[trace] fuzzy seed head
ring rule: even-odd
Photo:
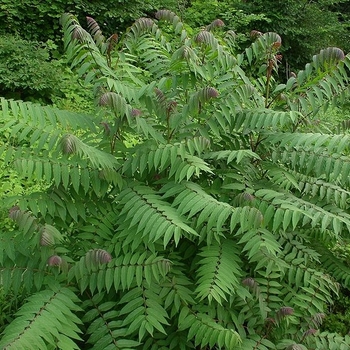
[[[255,39],[261,36],[262,36],[262,32],[256,30],[252,30],[250,33],[250,35],[251,39]]]
[[[111,106],[113,97],[115,93],[113,92],[106,92],[101,95],[99,99],[99,105],[102,106]]]
[[[103,249],[94,249],[96,250],[92,250],[87,253],[87,257],[97,264],[104,264],[110,262],[112,259],[110,253]]]
[[[141,110],[134,108],[131,110],[131,116],[133,117],[137,117],[141,115],[142,114]]]
[[[162,101],[165,100],[165,96],[164,94],[160,89],[156,88],[155,87],[154,91],[157,97],[158,101]]]
[[[173,21],[175,17],[177,17],[175,13],[169,10],[162,9],[162,10],[157,11],[155,14],[155,18],[159,20],[166,20],[170,22],[172,22]]]
[[[325,317],[325,314],[323,313],[317,313],[313,316],[312,321],[313,325],[314,324],[316,328],[319,328],[322,324]]]
[[[212,33],[206,30],[202,30],[195,36],[195,40],[197,43],[208,44],[209,44],[212,38]]]
[[[221,28],[225,25],[223,21],[220,19],[216,19],[208,25],[205,29],[206,31],[210,31],[216,28]]]
[[[119,34],[115,33],[113,34],[108,38],[107,43],[108,41],[108,46],[107,53],[110,53],[113,49],[114,48],[118,41],[118,35]]]
[[[221,27],[225,26],[224,22],[220,19],[215,19],[212,23],[213,27]]]
[[[247,192],[244,192],[242,195],[243,199],[246,201],[253,201],[255,198],[253,195]]]
[[[144,18],[140,18],[134,22],[136,23],[134,24],[137,24],[141,26],[143,28],[147,29],[151,29],[153,27],[154,23],[152,19],[143,17]]]
[[[57,255],[55,255],[51,256],[48,260],[48,265],[51,266],[57,266],[61,265],[62,261],[62,258]]]
[[[294,309],[291,307],[290,307],[285,306],[280,308],[279,313],[282,316],[288,316],[293,314],[294,313]]]
[[[158,106],[165,109],[167,106],[166,96],[164,94],[160,89],[156,88],[155,87],[154,91],[156,95]]]
[[[41,246],[51,246],[55,243],[54,240],[54,239],[50,233],[45,230],[43,230],[41,234],[40,243]]]
[[[9,213],[8,215],[10,219],[15,220],[18,216],[20,212],[20,210],[19,206],[16,205],[9,209]]]
[[[86,16],[86,20],[89,27],[90,27],[96,24],[96,22],[92,17]]]
[[[72,39],[76,39],[77,41],[82,42],[84,38],[84,34],[85,34],[83,29],[79,26],[77,26],[73,29],[72,34]]]
[[[179,51],[181,56],[181,58],[186,59],[190,57],[191,50],[187,45],[186,47],[185,45],[181,47]]]
[[[248,278],[243,279],[242,283],[243,285],[248,287],[251,288],[255,288],[257,286],[257,282],[251,277],[246,277]]]
[[[177,102],[173,100],[172,100],[168,102],[167,108],[168,112],[173,113],[177,106]]]
[[[164,9],[162,10],[158,10],[155,14],[155,18],[159,20],[159,19],[163,19],[166,18],[166,13],[167,15],[166,11],[168,10],[164,10]]]
[[[344,52],[340,49],[336,47],[330,47],[321,51],[322,54],[323,52],[324,57],[331,61],[338,62],[344,60],[345,56]]]
[[[75,138],[74,136],[70,134],[65,134],[67,135],[64,135],[61,141],[62,151],[65,154],[71,154],[75,153],[76,149]]]
[[[283,58],[283,55],[281,54],[277,54],[275,57],[277,61],[281,62]]]
[[[214,88],[212,87],[208,87],[206,92],[207,92],[208,97],[211,98],[217,98],[219,96],[219,92]]]
[[[100,253],[99,259],[100,263],[107,263],[111,261],[112,259],[112,258],[109,252],[105,251],[106,250],[101,250],[101,255]]]
[[[304,332],[304,337],[308,336],[313,335],[318,332],[317,331],[317,330],[313,328],[312,328],[308,329],[308,330]]]

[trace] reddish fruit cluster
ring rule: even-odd
[[[285,307],[281,307],[279,311],[280,315],[285,316],[292,315],[294,313],[294,309],[291,307],[283,306]]]
[[[257,286],[257,282],[251,277],[246,277],[248,278],[243,279],[242,284],[249,287],[250,288],[255,288]]]
[[[48,265],[51,266],[57,266],[61,265],[62,261],[62,258],[57,255],[55,255],[51,256],[48,260]]]
[[[134,108],[131,110],[131,116],[133,117],[137,117],[141,115],[142,114],[141,110]]]
[[[215,27],[221,27],[225,26],[224,22],[220,19],[216,19],[212,22],[212,26]]]
[[[215,98],[219,96],[219,92],[214,88],[212,87],[208,87],[206,91],[206,92],[208,96],[208,97],[213,98]]]

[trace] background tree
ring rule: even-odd
[[[178,11],[180,15],[191,27],[202,27],[218,18],[224,21],[227,28],[234,31],[236,35],[235,43],[239,52],[252,42],[248,34],[253,30],[264,32],[272,31],[277,32],[281,35],[284,44],[281,52],[284,56],[285,67],[280,70],[280,78],[285,80],[290,72],[301,68],[311,60],[313,54],[326,47],[332,46],[341,47],[346,53],[349,49],[347,43],[349,42],[348,13],[346,1],[338,0],[327,0],[316,2],[289,0],[285,2],[271,1],[267,7],[266,2],[257,0],[251,1],[197,1],[175,0],[161,1],[157,0],[111,1],[98,1],[88,2],[79,0],[61,1],[53,1],[49,4],[30,0],[16,2],[3,0],[0,15],[0,35],[16,35],[26,40],[45,42],[51,39],[50,45],[54,44],[56,49],[49,52],[55,58],[59,58],[61,54],[61,33],[58,21],[63,12],[74,12],[80,21],[85,21],[86,16],[95,18],[100,24],[104,32],[108,35],[116,34],[121,35],[133,22],[137,18],[144,16],[149,16],[153,18],[156,11],[163,8]]]
[[[104,37],[97,22],[89,17],[86,32],[74,16],[66,15],[62,18],[67,57],[88,88],[92,84],[97,108],[91,116],[31,104],[1,99],[2,156],[6,167],[14,167],[23,178],[38,182],[40,189],[30,194],[6,199],[10,217],[18,225],[11,233],[1,232],[0,265],[3,299],[14,301],[7,313],[0,345],[4,349],[32,348],[63,349],[91,348],[96,349],[216,349],[347,349],[350,343],[348,336],[319,331],[328,307],[339,290],[339,284],[349,288],[349,269],[335,255],[331,247],[349,235],[349,135],[328,133],[315,123],[320,110],[326,110],[330,102],[341,102],[348,97],[349,57],[335,47],[323,50],[302,70],[282,85],[275,78],[280,60],[281,36],[271,32],[257,36],[256,41],[241,54],[232,53],[234,34],[229,31],[218,40],[214,34],[223,22],[217,19],[191,37],[178,16],[164,9],[156,14],[157,22],[145,17],[137,20],[119,43],[116,36]]]
[[[59,20],[63,12],[71,12],[76,14],[80,20],[85,21],[86,16],[93,17],[100,22],[105,31],[110,34],[119,33],[131,25],[134,20],[144,15],[148,12],[154,12],[160,7],[175,8],[181,6],[181,0],[170,0],[162,1],[156,0],[108,1],[110,0],[102,1],[100,0],[94,1],[70,0],[66,1],[54,0],[49,3],[40,1],[26,0],[20,2],[16,2],[8,0],[2,0],[0,16],[0,34],[13,34],[18,35],[27,40],[46,41],[49,39],[54,40],[58,44],[61,39],[61,29],[59,24]]]
[[[288,64],[287,69],[291,66],[293,70],[300,69],[311,59],[315,52],[326,47],[333,46],[340,47],[347,52],[350,48],[348,44],[349,40],[349,29],[346,23],[343,19],[346,14],[346,1],[329,0],[313,2],[314,1],[300,1],[288,0],[283,2],[271,0],[267,7],[265,2],[257,0],[247,1],[241,2],[239,8],[246,13],[264,15],[264,19],[253,22],[254,28],[250,28],[263,32],[274,31],[280,34],[283,40],[283,47],[282,51]]]
[[[249,45],[249,33],[253,30],[264,32],[274,31],[281,35],[283,42],[282,52],[285,58],[285,65],[281,78],[284,79],[287,72],[287,79],[290,71],[300,69],[311,59],[315,52],[330,46],[340,47],[347,52],[349,48],[349,29],[347,23],[348,12],[346,2],[330,0],[317,2],[288,0],[283,2],[277,1],[270,1],[268,5],[264,1],[254,0],[252,1],[191,1],[184,13],[184,17],[191,26],[199,27],[218,18],[222,19],[229,30],[234,30],[238,35],[236,39],[241,49]]]
[[[62,77],[64,70],[63,66],[57,61],[50,57],[50,50],[47,44],[24,40],[15,36],[5,35],[0,37],[0,95],[8,98],[23,99],[35,98],[38,102],[40,99],[43,103],[47,103],[51,102],[52,96],[55,95],[59,96],[64,88],[64,84]]]

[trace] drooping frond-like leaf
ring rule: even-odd
[[[10,208],[9,215],[9,217],[15,221],[19,227],[20,231],[21,229],[23,233],[25,235],[31,236],[38,228],[38,224],[35,217],[33,216],[31,212],[23,211],[17,206]]]
[[[204,159],[215,159],[219,160],[222,159],[226,159],[227,163],[227,164],[233,161],[238,164],[245,158],[250,159],[260,159],[259,155],[255,154],[253,151],[249,150],[236,150],[232,151],[228,150],[221,150],[223,151],[210,152],[203,155]]]
[[[83,156],[91,162],[92,166],[96,168],[115,169],[119,164],[116,158],[109,154],[101,151],[93,147],[83,143],[79,138],[71,134],[65,134],[60,141],[61,145],[62,152],[65,154],[69,154],[74,153],[80,156]]]
[[[81,42],[85,41],[85,39],[88,39],[89,35],[80,25],[78,19],[74,16],[68,13],[64,13],[59,21],[64,29],[64,35],[65,49],[66,49],[71,41],[74,40]]]
[[[194,339],[195,346],[210,346],[211,348],[216,345],[219,349],[228,348],[235,348],[239,347],[241,340],[238,334],[232,329],[225,328],[211,319],[211,318],[204,314],[196,313],[192,313],[186,306],[181,312],[179,319],[179,330],[188,329],[188,339]]]
[[[199,255],[201,259],[199,262],[200,266],[197,272],[198,276],[198,285],[195,292],[200,300],[207,298],[209,303],[213,300],[215,300],[221,305],[223,299],[227,301],[227,295],[235,294],[235,290],[239,284],[239,281],[241,277],[241,271],[240,266],[241,262],[238,256],[238,252],[235,248],[235,243],[229,240],[225,240],[222,244],[215,243],[208,247],[204,247]]]
[[[326,209],[322,208],[322,207],[292,195],[271,190],[258,190],[254,195],[262,200],[261,204],[259,208],[263,215],[265,224],[269,224],[273,226],[273,230],[277,229],[282,226],[285,229],[290,226],[294,229],[299,225],[304,226],[309,223],[313,227],[317,227],[321,230],[325,230],[331,226],[336,234],[340,234],[344,225],[349,228],[350,222],[350,216],[346,213],[340,211],[334,206],[328,205]],[[270,206],[266,207],[266,202],[271,202]],[[270,215],[266,215],[268,210]]]
[[[347,93],[348,85],[348,79],[349,59],[340,49],[331,47],[323,50],[317,55],[313,56],[313,62],[306,64],[305,69],[298,72],[297,76],[289,78],[286,84],[278,87],[279,91],[290,91],[290,95],[288,98],[288,103],[292,109],[301,111],[305,114],[316,114],[322,108],[327,106],[329,102],[341,101]],[[310,112],[310,106],[312,109]]]
[[[60,287],[53,290],[47,290],[38,292],[27,299],[27,302],[18,310],[16,319],[5,330],[0,343],[0,348],[5,349],[34,348],[45,348],[55,346],[66,349],[79,349],[75,341],[81,339],[78,334],[82,332],[78,327],[81,323],[80,319],[74,313],[81,310],[77,304],[79,300],[75,294],[68,288]]]
[[[205,192],[202,188],[195,184],[190,182],[184,182],[177,185],[172,183],[162,188],[161,193],[164,193],[163,198],[175,197],[173,204],[182,215],[186,215],[188,219],[192,219],[196,218],[195,223],[197,230],[201,230],[200,241],[207,240],[208,245],[212,243],[213,238],[219,243],[225,231],[233,231],[238,228],[244,232],[251,229],[260,227],[262,223],[262,215],[258,209],[246,206],[242,207],[233,207],[227,203],[219,201],[212,196]]]
[[[120,311],[120,315],[125,315],[122,325],[127,328],[127,334],[138,334],[139,341],[142,340],[147,332],[152,336],[155,331],[166,334],[164,327],[169,324],[167,320],[168,315],[161,303],[161,299],[159,298],[157,289],[152,288],[148,289],[143,286],[132,289],[125,294],[124,294],[119,303],[121,305],[125,304]]]
[[[103,348],[104,349],[111,349],[124,350],[136,347],[141,344],[136,341],[127,339],[126,334],[126,329],[122,327],[122,320],[116,321],[114,320],[119,317],[119,312],[115,310],[117,302],[108,301],[103,303],[104,294],[97,294],[84,302],[82,306],[88,310],[82,319],[82,322],[90,325],[87,331],[89,337],[87,342],[91,344],[92,348],[96,350]]]
[[[166,177],[175,179],[178,183],[184,179],[190,180],[189,179],[195,176],[199,177],[202,172],[207,173],[211,173],[211,170],[207,163],[200,158],[194,155],[191,155],[186,148],[186,144],[183,142],[174,144],[160,145],[156,148],[152,144],[150,148],[142,147],[135,147],[136,152],[132,152],[132,156],[127,159],[123,166],[123,172],[126,173],[131,172],[132,176],[137,172],[142,176],[145,170],[154,171],[155,175],[160,174],[167,169]]]
[[[344,287],[349,288],[350,284],[350,269],[343,261],[338,258],[333,256],[331,252],[323,246],[316,245],[316,249],[320,251],[321,254],[320,259],[328,272],[332,274],[336,280],[344,286]]]
[[[254,110],[250,109],[248,112],[244,110],[237,114],[234,123],[234,127],[237,132],[241,130],[245,133],[252,131],[262,131],[268,129],[278,129],[290,126],[294,124],[298,119],[298,113],[293,111],[288,112],[278,111],[274,111],[267,109],[258,110]]]
[[[118,200],[122,210],[120,215],[126,214],[125,220],[130,221],[129,228],[136,226],[137,232],[141,232],[143,236],[147,236],[151,242],[155,242],[161,240],[166,247],[170,241],[174,240],[176,245],[183,236],[197,237],[198,233],[186,223],[183,217],[149,187],[141,186],[137,184],[133,186],[125,189],[120,195]]]
[[[70,128],[75,129],[80,128],[95,131],[95,124],[91,116],[81,114],[69,111],[65,111],[55,108],[47,106],[42,106],[28,102],[9,100],[7,100],[1,97],[1,106],[2,122],[5,123],[2,128],[8,128],[16,123],[26,123],[26,126],[35,125],[39,130],[31,137],[32,141],[31,144],[39,140],[43,129],[50,130],[50,126],[58,127],[59,126],[66,130]],[[26,129],[25,133],[24,129],[21,125],[15,132],[24,131],[21,133],[23,138],[28,136],[30,129]]]
[[[318,195],[321,201],[325,199],[330,202],[334,203],[339,207],[343,209],[348,208],[348,200],[350,195],[349,191],[348,191],[341,187],[337,185],[332,184],[319,179],[307,177],[308,176],[297,176],[300,174],[295,174],[299,181],[299,187],[302,192],[306,194],[314,196]]]
[[[305,176],[310,177],[315,179],[315,186],[313,186],[313,193],[317,194],[316,187],[321,189],[320,195],[324,198],[327,192],[328,199],[334,193],[334,200],[337,205],[340,205],[340,197],[343,207],[345,204],[344,199],[346,196],[348,181],[347,173],[349,166],[349,160],[347,156],[347,135],[336,135],[308,134],[301,134],[297,140],[293,137],[289,138],[288,134],[278,136],[278,132],[275,136],[270,136],[273,144],[272,158],[282,162],[294,171],[300,181],[304,182]],[[305,184],[307,193],[310,193],[311,187]],[[325,184],[336,181],[336,185],[329,185]],[[328,154],[329,149],[332,153]]]
[[[51,274],[46,268],[47,259],[49,254],[49,250],[44,250],[42,256],[33,257],[32,253],[38,251],[33,246],[29,251],[28,244],[23,244],[23,239],[17,238],[12,240],[12,244],[7,241],[4,241],[5,245],[2,252],[2,261],[0,271],[0,277],[3,283],[2,292],[5,294],[12,294],[17,295],[21,292],[31,293],[35,290],[41,290],[44,284],[46,286],[45,277]],[[24,248],[27,247],[27,252]]]
[[[40,235],[40,244],[43,246],[52,246],[56,243],[62,240],[63,238],[62,234],[54,227],[48,224],[44,224],[40,229],[39,233]]]
[[[96,289],[100,292],[105,289],[109,292],[112,286],[115,291],[129,289],[136,285],[139,287],[146,282],[149,287],[153,281],[159,281],[164,278],[171,268],[171,262],[168,260],[153,254],[147,254],[147,252],[122,255],[118,250],[119,256],[112,260],[110,253],[102,249],[96,249],[88,251],[85,256],[81,258],[69,272],[69,278],[76,280],[82,292],[88,287],[91,293],[95,293]]]

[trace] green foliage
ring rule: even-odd
[[[3,35],[0,39],[0,95],[20,99],[35,98],[44,102],[49,102],[52,94],[59,94],[60,92],[62,70],[58,62],[54,60],[49,61],[50,57],[50,52],[48,48],[45,44],[32,41],[27,41],[15,36]]]
[[[345,335],[349,333],[350,325],[350,316],[349,309],[350,303],[349,292],[349,288],[342,288],[339,293],[339,297],[335,299],[334,304],[330,305],[329,310],[329,316],[325,320],[322,326],[322,329],[327,331],[341,333],[339,334]],[[334,266],[338,267],[338,271],[343,273],[343,276],[346,276],[349,269],[350,255],[350,248],[349,241],[346,239],[337,243],[333,248],[336,258],[333,258],[331,263]]]
[[[62,287],[57,287],[52,290],[44,290],[37,293],[28,298],[26,303],[16,312],[16,317],[7,329],[11,331],[1,339],[0,346],[4,349],[11,348],[52,348],[77,349],[77,347],[71,339],[81,339],[77,334],[81,332],[77,326],[81,321],[73,312],[80,309],[75,305],[78,300],[76,296],[70,289]]]
[[[53,106],[57,108],[76,112],[81,113],[90,113],[94,111],[93,94],[89,86],[83,88],[78,79],[77,75],[72,72],[69,68],[65,68],[62,72],[60,88],[60,93],[50,96],[51,101]],[[64,59],[60,59],[60,64],[62,68],[66,66]]]
[[[224,23],[226,30],[232,30],[234,34],[234,40],[236,45],[240,47],[249,45],[250,40],[247,34],[253,29],[256,22],[260,21],[265,22],[271,22],[262,11],[261,13],[255,12],[250,12],[242,10],[242,6],[241,1],[203,1],[197,0],[195,1],[191,1],[183,14],[183,17],[187,23],[193,27],[203,27],[209,23],[211,23],[217,19],[221,19]]]
[[[345,52],[349,51],[349,28],[348,24],[349,8],[343,0],[335,0],[316,2],[290,0],[283,2],[271,2],[267,5],[265,1],[258,0],[250,1],[227,1],[190,1],[183,16],[191,26],[202,27],[218,18],[224,21],[226,28],[235,31],[235,45],[240,48],[248,46],[250,42],[249,33],[256,32],[276,32],[280,34],[283,40],[282,50],[284,66],[280,73],[280,78],[284,79],[289,77],[290,72],[301,68],[311,60],[313,54],[323,48],[331,46],[340,46]]]
[[[77,75],[68,68],[64,56],[54,60],[54,56],[62,56],[57,53],[57,46],[51,40],[44,44],[39,42],[23,40],[15,36],[5,35],[0,37],[0,52],[1,56],[0,63],[0,92],[3,97],[20,99],[34,101],[44,103],[51,103],[61,108],[82,112],[90,112],[93,108],[93,96],[88,86],[84,91],[79,83]]]
[[[143,1],[139,0],[125,1],[120,0],[116,1],[103,1],[99,0],[90,2],[79,0],[53,0],[50,3],[30,0],[22,0],[21,3],[8,0],[2,0],[1,4],[0,21],[0,34],[13,34],[18,35],[27,40],[47,41],[49,38],[59,44],[61,33],[59,22],[62,13],[70,11],[76,13],[81,21],[85,20],[85,16],[91,16],[103,24],[105,30],[111,34],[115,33],[115,31],[122,31],[136,19],[158,9],[163,7],[175,9],[180,5],[181,1],[171,0],[162,1],[158,0],[149,0]]]
[[[344,1],[336,0],[318,2],[300,1],[275,2],[267,5],[264,1],[259,0],[249,1],[213,1],[159,0],[103,1],[99,0],[90,2],[79,0],[71,0],[67,1],[55,0],[49,3],[30,0],[22,0],[20,3],[8,0],[2,0],[0,18],[0,35],[14,34],[24,39],[42,41],[53,40],[61,48],[59,18],[63,12],[74,12],[82,24],[85,20],[86,16],[94,18],[108,35],[125,32],[126,28],[132,24],[135,19],[145,16],[153,16],[156,11],[165,8],[178,12],[180,17],[185,20],[192,27],[201,27],[207,25],[218,18],[224,21],[227,28],[235,32],[235,42],[241,47],[246,46],[249,39],[248,33],[253,30],[278,32],[282,37],[284,42],[283,53],[286,60],[293,70],[300,68],[309,61],[314,53],[327,46],[341,46],[343,50],[348,51],[349,33],[348,23],[349,11],[348,5]],[[285,69],[289,74],[289,65]]]
[[[346,17],[348,12],[344,7],[344,1],[335,0],[315,2],[290,0],[285,2],[274,2],[266,6],[266,2],[257,0],[246,2],[241,2],[240,8],[244,13],[264,15],[263,17],[251,23],[255,26],[249,29],[263,32],[268,31],[273,31],[279,33],[283,39],[283,45],[282,50],[286,63],[286,72],[288,77],[289,71],[302,68],[305,63],[310,61],[313,54],[323,48],[330,46],[340,46],[345,52],[349,51],[348,41],[349,31],[345,20],[341,20],[342,12]]]
[[[331,307],[329,317],[327,317],[322,327],[325,330],[332,332],[336,332],[345,335],[349,333],[350,325],[350,317],[349,308],[350,306],[349,291],[344,289],[341,292],[339,297]]]
[[[235,55],[229,36],[216,37],[217,22],[197,31],[189,30],[174,13],[164,10],[156,14],[157,21],[140,17],[119,41],[114,37],[106,38],[97,22],[89,17],[87,30],[83,29],[75,17],[66,13],[62,18],[66,55],[85,86],[93,89],[96,109],[91,115],[18,101],[1,99],[2,154],[4,165],[16,169],[20,178],[46,183],[38,191],[6,199],[10,217],[16,225],[11,234],[1,231],[0,272],[4,295],[17,296],[20,301],[14,317],[4,329],[0,345],[4,348],[125,349],[348,349],[350,336],[320,331],[328,307],[338,295],[340,286],[349,287],[350,272],[331,247],[348,236],[350,226],[349,203],[349,138],[347,134],[319,133],[311,127],[320,110],[326,111],[330,103],[342,103],[348,96],[350,59],[335,47],[324,49],[303,70],[282,85],[275,80],[279,65],[280,36],[274,33],[262,34],[241,54]]]

